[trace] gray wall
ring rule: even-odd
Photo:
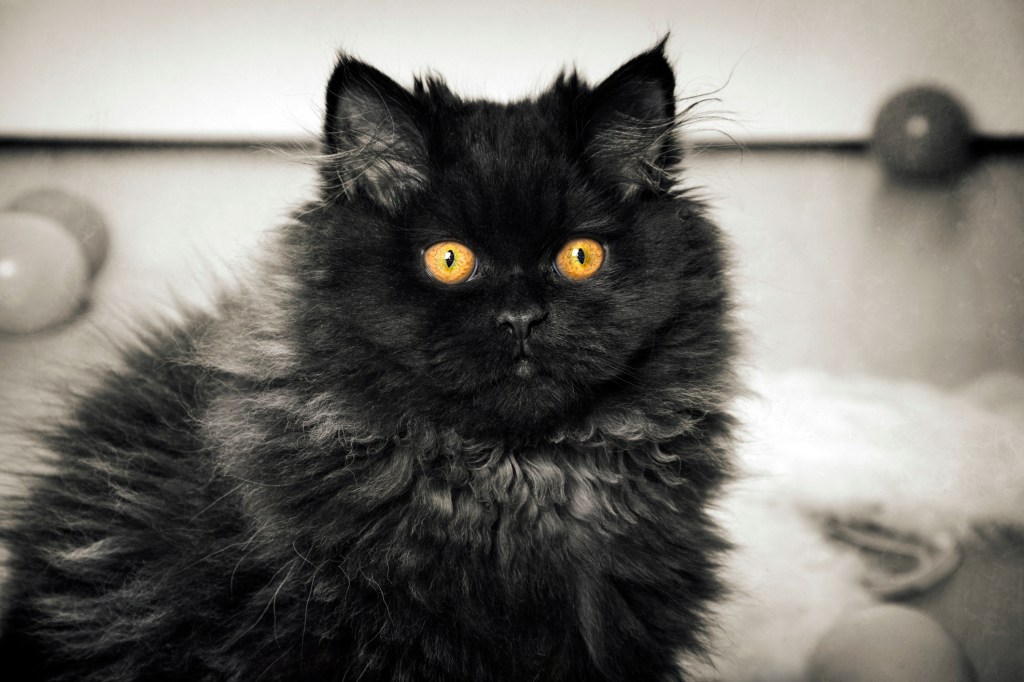
[[[993,134],[1024,134],[1024,4],[1018,0],[571,0],[477,1],[353,0],[0,0],[0,134],[183,138],[290,138],[316,129],[322,88],[336,48],[352,50],[407,83],[413,72],[435,67],[464,92],[502,98],[521,96],[548,82],[560,65],[575,60],[591,77],[600,77],[671,29],[670,51],[678,64],[684,94],[697,94],[730,83],[722,93],[725,108],[738,122],[727,129],[742,140],[857,139],[868,134],[875,111],[893,91],[918,80],[946,84],[968,104],[980,130]]]

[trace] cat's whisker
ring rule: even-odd
[[[270,587],[270,586],[281,572],[287,568],[288,572],[278,585],[267,604],[254,621],[247,628],[236,635],[236,639],[241,639],[256,627],[270,609],[275,608],[277,596],[283,586],[289,578],[294,567],[294,558],[275,572],[266,586],[260,590],[261,593]],[[273,614],[273,633],[275,641],[277,640],[276,623],[276,609]]]
[[[200,516],[211,509],[218,504],[234,494],[241,489],[244,484],[240,484],[221,495],[208,505],[202,509],[189,519],[188,522],[190,524],[194,523]]]
[[[237,542],[222,547],[184,566],[180,570],[180,572],[184,573],[195,566],[203,563],[211,559],[224,552],[237,547],[243,547],[247,546],[248,542]]]
[[[316,578],[321,566],[319,565],[314,567],[314,570],[309,579],[309,588],[303,609],[302,631],[300,635],[300,663],[303,657],[305,637],[307,630],[309,610],[309,606],[313,596],[314,590],[316,586]]]
[[[246,551],[250,544],[259,536],[259,531],[252,533],[248,540],[242,545],[242,552],[238,560],[235,564],[229,578],[229,592],[233,592],[235,575],[242,563],[248,556],[250,552]]]

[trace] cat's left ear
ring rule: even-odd
[[[328,177],[340,180],[345,191],[350,197],[365,196],[382,208],[393,211],[399,208],[409,195],[425,184],[427,155],[425,137],[418,102],[412,94],[380,71],[358,60],[342,55],[327,86],[324,138],[328,153],[325,170]]]
[[[644,190],[666,190],[673,184],[672,171],[679,160],[680,152],[675,135],[675,75],[665,55],[666,36],[658,45],[628,61],[595,88],[589,95],[583,114],[582,140],[585,160],[594,174],[607,183],[614,185],[627,197]]]

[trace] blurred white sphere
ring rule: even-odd
[[[22,334],[40,331],[66,320],[80,310],[86,298],[89,287],[89,263],[81,246],[74,236],[56,222],[34,214],[15,212],[2,212],[0,216],[0,332]]]

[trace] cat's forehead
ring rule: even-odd
[[[442,154],[455,162],[462,161],[484,169],[491,167],[506,172],[514,168],[525,170],[529,164],[542,165],[552,160],[564,158],[568,150],[561,117],[557,112],[530,99],[506,104],[483,101],[464,102],[434,124],[444,131],[439,142],[445,146]]]
[[[528,101],[505,105],[483,102],[467,103],[457,115],[451,116],[439,142],[443,147],[438,155],[443,161],[436,179],[435,229],[443,229],[485,248],[531,252],[546,248],[566,234],[581,231],[583,225],[591,225],[596,232],[607,227],[595,209],[580,172],[570,158],[569,145],[556,116],[536,103]]]

